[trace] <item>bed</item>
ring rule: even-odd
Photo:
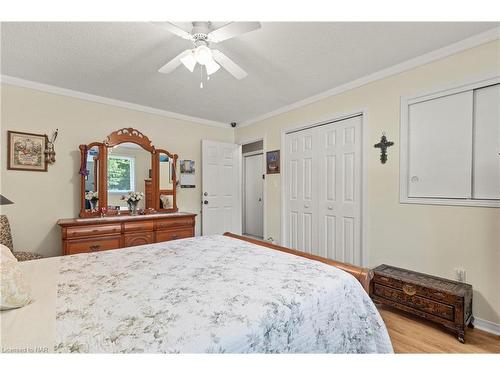
[[[376,308],[365,291],[369,286],[370,271],[230,234],[191,238],[122,249],[29,261],[20,264],[33,289],[34,302],[22,308],[1,312],[1,351],[8,352],[165,353],[392,353],[392,346],[385,326]]]

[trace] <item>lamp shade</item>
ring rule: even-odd
[[[12,204],[15,203],[11,201],[2,195],[0,193],[0,205],[5,205]]]

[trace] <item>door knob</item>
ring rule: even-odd
[[[262,198],[259,198],[258,201],[261,202],[262,200]]]
[[[208,192],[204,192],[203,194],[204,196],[208,196]]]
[[[209,202],[207,200],[204,200],[203,202],[206,206]]]

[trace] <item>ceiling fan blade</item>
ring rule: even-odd
[[[215,30],[214,30],[208,34],[209,41],[216,42],[220,42],[234,37],[243,34],[260,28],[261,26],[260,22],[232,22]]]
[[[169,73],[176,69],[182,63],[181,60],[184,57],[192,53],[193,52],[189,49],[184,51],[171,60],[159,69],[158,71],[165,74]]]
[[[223,53],[218,50],[212,50],[213,57],[217,63],[218,63],[232,75],[237,79],[241,79],[245,78],[248,74],[228,57]]]
[[[154,24],[159,26],[176,35],[184,39],[191,40],[193,40],[193,36],[188,32],[184,30],[178,26],[172,23],[168,22],[153,22]]]

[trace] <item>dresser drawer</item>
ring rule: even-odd
[[[121,231],[121,224],[109,224],[107,225],[83,226],[78,226],[67,228],[66,234],[67,238],[98,236],[104,234],[119,234]]]
[[[153,243],[154,233],[152,232],[136,232],[132,233],[126,233],[124,236],[124,246],[127,247],[143,245],[149,244]]]
[[[156,228],[157,230],[161,229],[165,229],[179,227],[185,226],[190,227],[194,225],[194,218],[192,217],[180,217],[178,218],[171,218],[162,220],[158,220],[156,223]]]
[[[120,236],[110,236],[108,237],[102,237],[98,239],[83,239],[71,240],[67,241],[66,250],[66,254],[71,255],[71,254],[84,253],[107,250],[116,249],[120,247]]]
[[[416,294],[412,286],[404,286],[405,289],[401,290],[375,283],[373,289],[373,295],[380,297],[399,303],[436,316],[452,321],[454,320],[454,310],[453,306],[448,305],[423,297]]]
[[[127,232],[140,232],[153,231],[154,229],[154,222],[152,221],[139,221],[135,222],[125,222],[124,225],[124,231]]]
[[[192,237],[194,236],[193,229],[189,228],[190,229],[181,229],[166,231],[157,231],[156,234],[156,242],[161,242],[174,240],[179,239]]]

